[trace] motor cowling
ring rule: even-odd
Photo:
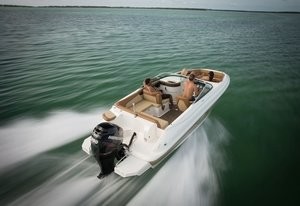
[[[94,156],[100,167],[101,171],[98,177],[101,178],[101,177],[110,173],[114,171],[115,163],[115,159],[119,160],[124,154],[122,143],[123,139],[123,130],[118,125],[106,122],[104,122],[97,125],[94,129],[91,136],[91,146],[92,152]]]

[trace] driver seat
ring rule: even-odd
[[[191,102],[186,97],[180,96],[175,97],[177,98],[177,106],[180,111],[184,112],[191,104]]]

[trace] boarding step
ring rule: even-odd
[[[151,167],[151,164],[148,162],[135,157],[131,155],[130,155],[116,165],[114,169],[114,172],[119,175],[123,177],[136,176],[138,176],[142,174]]]

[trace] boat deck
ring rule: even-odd
[[[162,116],[160,118],[165,120],[169,122],[169,124],[170,124],[182,114],[184,112],[182,112],[176,107],[172,109]]]

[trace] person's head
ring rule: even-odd
[[[214,77],[214,73],[215,72],[211,71],[209,73],[209,81],[212,81]]]
[[[144,81],[145,85],[150,85],[151,78],[150,80],[150,78],[146,78]]]
[[[195,79],[195,76],[192,72],[189,76],[189,80],[192,81]]]

